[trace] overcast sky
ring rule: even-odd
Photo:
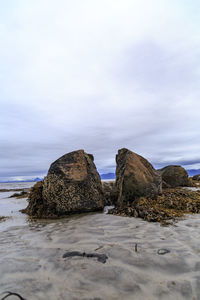
[[[119,148],[125,147],[145,157],[156,167],[172,164],[180,164],[189,169],[200,169],[200,0],[52,0],[0,0],[0,166],[0,179],[15,178],[26,178],[44,175],[53,161],[62,155],[73,150],[81,149],[94,154],[96,166],[101,173],[115,171],[115,156]]]

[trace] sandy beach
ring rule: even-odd
[[[120,217],[101,213],[94,213],[79,215],[57,220],[31,220],[24,214],[20,214],[19,210],[27,205],[26,199],[7,198],[11,193],[1,193],[0,204],[1,214],[12,217],[0,223],[0,292],[11,291],[20,293],[25,299],[89,299],[173,299],[200,299],[200,234],[199,230],[200,222],[200,215],[191,215],[172,226],[164,227],[157,223],[149,223],[137,218]],[[104,265],[95,258],[78,257],[68,258],[62,258],[63,254],[68,251],[79,251],[89,253],[100,253],[105,254],[109,257]],[[169,253],[161,255],[158,249],[168,249]],[[135,248],[137,243],[137,253]]]

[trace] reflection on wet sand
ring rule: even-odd
[[[27,202],[23,199],[5,198],[0,200],[0,208],[8,215],[13,217],[0,224],[0,292],[9,291],[17,292],[27,299],[139,299],[200,299],[200,234],[198,229],[200,225],[199,215],[190,216],[185,220],[179,221],[175,226],[163,227],[156,223],[148,223],[140,219],[120,217],[101,213],[94,213],[73,216],[57,220],[29,220],[26,215],[19,213],[18,210],[25,207]],[[106,263],[99,262],[95,257],[77,256],[63,258],[64,253],[73,251],[91,253],[104,254],[108,256]],[[159,249],[166,249],[170,251],[162,255],[158,254]],[[134,250],[137,243],[137,251]]]

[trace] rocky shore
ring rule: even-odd
[[[29,197],[29,191],[25,190],[27,191],[23,190],[19,193],[15,193],[10,196],[10,198],[14,198],[13,197],[18,199],[22,198],[26,198]]]
[[[141,156],[125,148],[121,148],[116,156],[116,181],[106,182],[102,182],[95,166],[93,155],[87,153],[83,150],[74,151],[64,155],[53,163],[50,167],[47,175],[44,180],[37,183],[32,188],[29,195],[29,203],[27,208],[22,211],[35,218],[53,218],[62,217],[71,214],[101,211],[105,205],[113,205],[116,207],[108,213],[122,216],[139,217],[147,221],[166,223],[170,220],[174,221],[188,213],[200,213],[200,192],[183,189],[183,187],[193,187],[197,186],[198,177],[191,179],[183,167],[175,165],[167,166],[159,170],[155,170],[151,163]]]
[[[200,213],[200,191],[193,191],[179,188],[173,189],[167,188],[169,189],[164,189],[162,194],[155,198],[147,198],[143,197],[139,198],[137,202],[133,205],[117,207],[113,209],[109,210],[109,214],[113,214],[122,216],[135,217],[139,217],[147,221],[154,222],[159,222],[163,224],[167,224],[172,223],[169,221],[176,221],[187,214],[196,213]]]

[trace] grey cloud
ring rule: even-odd
[[[85,18],[73,3],[60,0],[64,10],[53,0],[49,2],[45,0],[42,5],[40,1],[30,3],[21,1],[17,11],[7,9],[6,17],[1,19],[1,34],[3,46],[0,50],[0,177],[27,176],[45,175],[51,163],[61,155],[79,148],[94,154],[97,167],[101,173],[115,171],[115,156],[119,148],[126,147],[144,156],[156,166],[163,166],[167,164],[180,164],[197,168],[199,164],[200,132],[199,113],[200,107],[199,96],[199,44],[191,28],[192,16],[171,15],[173,1],[164,1],[161,6],[155,1],[128,1],[126,6],[120,2],[113,8],[114,2],[110,0],[110,8],[103,9],[108,2],[103,0],[97,7],[90,1],[86,1],[84,7]],[[165,22],[158,18],[165,5]],[[145,2],[149,9],[144,13],[142,7]],[[171,26],[172,22],[177,23],[176,27]],[[187,28],[188,35],[183,34]],[[178,1],[180,6],[185,5]]]
[[[146,40],[133,44],[131,48],[126,50],[121,59],[117,69],[114,69],[114,73],[119,76],[119,79],[126,82],[135,81],[138,83],[144,88],[150,91],[158,92],[161,90],[167,91],[170,87],[171,92],[175,90],[181,94],[185,89],[185,85],[187,85],[187,89],[194,86],[194,82],[199,83],[198,72],[198,55],[192,56],[193,49],[185,49],[184,45],[182,50],[177,51],[176,47],[163,48],[165,47],[157,41],[151,40]]]

